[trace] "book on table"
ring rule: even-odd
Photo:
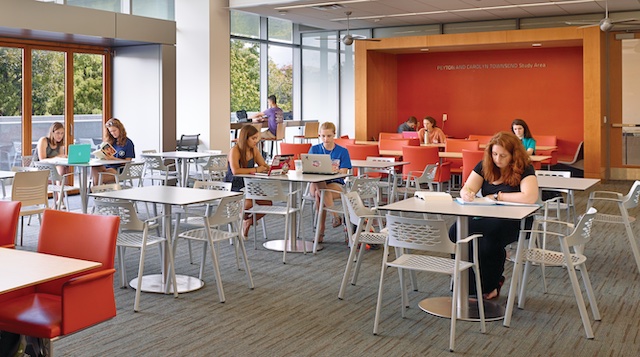
[[[488,197],[475,197],[473,201],[464,201],[460,196],[454,199],[457,203],[465,205],[494,205],[517,206],[528,206],[533,207],[540,205],[536,203],[531,204],[525,203],[520,203],[494,200]]]

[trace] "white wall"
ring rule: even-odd
[[[205,149],[229,150],[230,110],[230,63],[229,18],[228,1],[210,0],[206,1],[177,1],[175,5],[177,32],[177,134],[200,134],[201,143],[199,150]]]

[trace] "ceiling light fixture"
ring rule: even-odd
[[[493,6],[450,10],[443,10],[423,12],[393,14],[387,15],[364,16],[358,17],[351,17],[351,20],[365,20],[402,17],[434,15],[446,13],[458,13],[480,11],[487,11],[508,9],[517,8],[523,8],[545,6],[552,6],[573,5],[581,3],[591,3],[595,0],[575,0],[571,1],[555,1],[536,3],[532,3],[516,5],[511,5]],[[347,18],[338,18],[337,19],[333,19],[330,21],[345,21]],[[349,0],[352,1],[359,1],[357,0]]]
[[[278,12],[280,16],[286,16],[288,12],[287,10],[279,10]]]
[[[540,43],[532,43],[532,47],[542,47],[542,44]]]
[[[424,52],[428,52],[429,50],[429,48],[421,48],[420,51]]]
[[[338,1],[332,1],[328,2],[316,3],[297,5],[283,6],[273,8],[276,10],[286,10],[302,8],[326,7],[330,7],[333,5],[337,5],[355,3],[375,1],[378,0],[340,0]]]

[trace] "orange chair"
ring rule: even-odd
[[[115,250],[119,224],[119,218],[112,216],[98,216],[46,209],[44,213],[39,237],[38,252],[98,262],[103,266],[91,270],[0,295],[0,330],[39,338],[48,339],[69,334],[114,317],[116,312],[113,284]]]
[[[21,206],[21,202],[17,201],[0,201],[0,247],[7,248],[15,248],[15,240]]]
[[[472,141],[473,140],[477,140],[479,144],[480,145],[484,145],[488,144],[488,143],[493,136],[491,135],[469,135],[468,138],[468,140]]]
[[[294,155],[294,160],[300,158],[300,154],[308,153],[312,145],[311,143],[299,143],[297,144],[280,142],[280,153],[283,155]],[[291,169],[295,171],[295,163],[291,161]]]
[[[394,133],[380,132],[379,135],[379,139],[377,140],[381,141],[384,139],[403,139],[403,134],[401,133]]]
[[[379,141],[379,150],[387,150],[402,151],[402,146],[420,146],[419,139],[383,139]]]
[[[344,138],[345,137],[341,137],[339,138],[335,138],[334,140],[335,144],[346,148],[347,145],[355,145],[355,143],[356,139],[349,139],[348,137]]]
[[[479,151],[479,144],[477,140],[453,139],[448,139],[445,144],[445,152],[462,152],[462,150],[468,150]],[[447,159],[448,162],[451,162],[451,172],[454,174],[462,174],[462,159]]]
[[[463,163],[462,170],[462,184],[463,186],[467,179],[471,172],[478,163],[482,160],[484,155],[484,151],[469,150],[463,149],[462,154],[463,158],[462,159]]]
[[[403,173],[403,180],[406,180],[410,174],[414,176],[420,176],[425,168],[428,164],[438,164],[440,161],[439,154],[439,148],[432,146],[406,146],[402,148],[403,154],[403,160],[411,163],[402,167]],[[450,181],[450,163],[446,162],[443,162],[442,166],[438,167],[433,182],[437,184],[438,190],[440,192],[442,183]]]
[[[349,144],[345,146],[349,153],[350,159],[355,160],[365,160],[369,157],[376,157],[380,156],[379,154],[378,145],[361,145]],[[353,174],[356,176],[360,174],[357,169],[353,169]],[[376,174],[372,173],[370,177],[380,177],[380,174]]]

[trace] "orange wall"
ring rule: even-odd
[[[515,118],[522,118],[528,123],[533,135],[558,135],[559,155],[571,155],[583,137],[583,60],[581,47],[539,48],[521,50],[505,50],[449,52],[397,55],[397,125],[413,114],[420,119],[427,115],[433,116],[442,128],[442,113],[449,115],[443,129],[448,136],[465,137],[471,134],[489,135],[501,130],[509,130],[511,121]],[[507,64],[518,68],[495,68]],[[545,66],[526,68],[526,66],[540,64]]]

